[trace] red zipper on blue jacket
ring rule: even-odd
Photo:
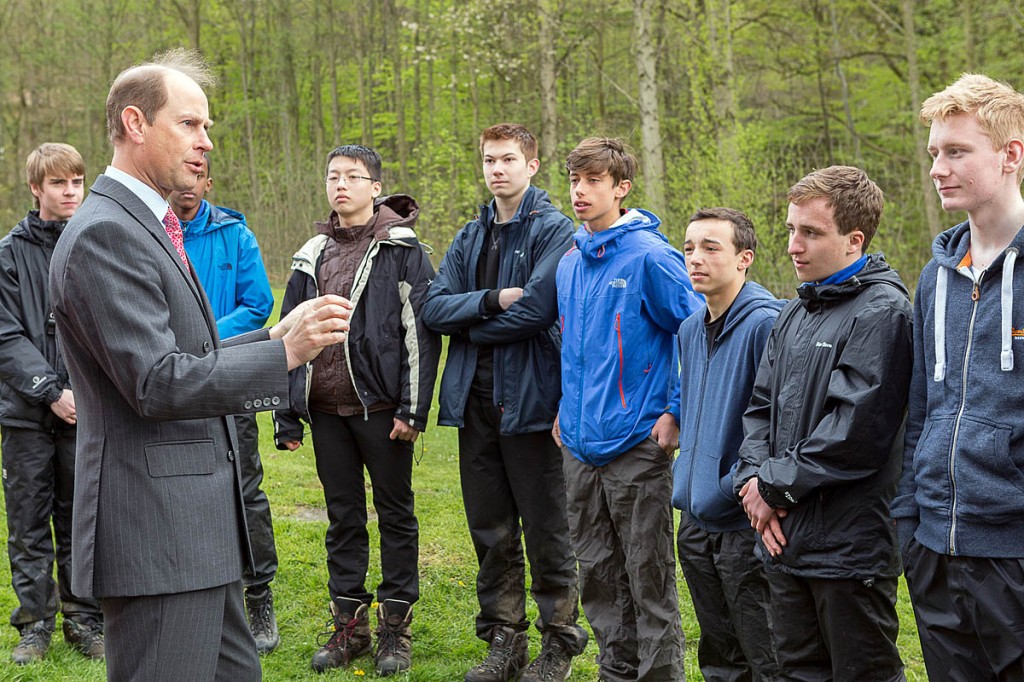
[[[616,313],[616,328],[618,343],[619,371],[618,385],[623,408],[627,409],[623,385],[623,372],[624,366],[621,327],[621,313]]]

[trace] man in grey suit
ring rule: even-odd
[[[210,150],[208,103],[202,87],[213,81],[209,69],[195,53],[177,49],[119,74],[107,98],[107,124],[114,151],[111,163],[64,232],[54,252],[50,272],[51,299],[77,402],[79,424],[73,522],[72,583],[75,593],[100,598],[106,624],[108,680],[260,680],[261,672],[254,641],[245,620],[241,581],[243,562],[252,561],[245,529],[234,423],[226,415],[272,409],[287,400],[287,371],[313,359],[324,346],[343,340],[350,304],[340,296],[315,299],[271,329],[237,336],[222,348],[210,306],[184,253],[180,225],[165,200],[171,191],[190,189],[203,167],[203,153]]]

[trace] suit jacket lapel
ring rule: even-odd
[[[151,235],[162,250],[173,262],[195,297],[198,305],[203,310],[205,319],[213,337],[216,338],[216,323],[212,316],[212,312],[199,288],[199,282],[181,260],[169,237],[163,224],[137,195],[119,182],[101,174],[97,178],[90,190],[108,198],[122,206]]]

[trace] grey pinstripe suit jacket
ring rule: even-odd
[[[250,561],[241,500],[240,477],[233,421],[222,415],[269,409],[287,400],[287,364],[282,341],[271,341],[263,329],[231,340],[230,347],[221,347],[210,307],[196,279],[185,269],[162,226],[140,199],[121,184],[101,174],[58,242],[50,267],[50,291],[59,335],[71,378],[79,418],[73,517],[72,585],[76,594],[101,598],[178,593],[223,585],[241,578],[243,556]]]

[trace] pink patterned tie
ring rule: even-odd
[[[189,265],[183,243],[183,231],[178,218],[169,207],[164,217],[163,222],[166,232],[185,266],[188,271]]]

